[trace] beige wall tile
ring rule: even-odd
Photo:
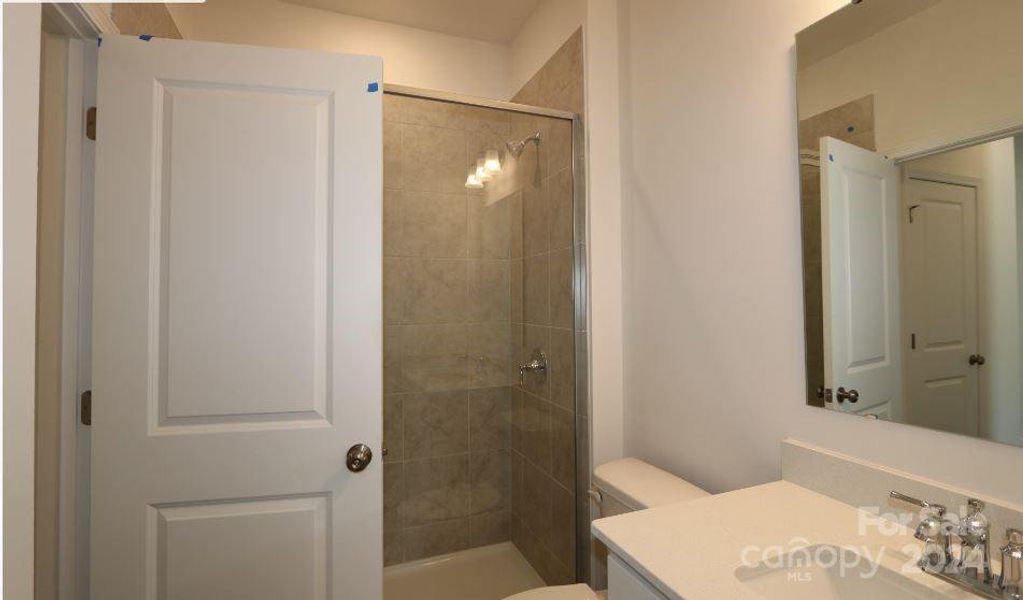
[[[550,536],[552,514],[551,493],[552,489],[550,478],[535,465],[527,461],[523,468],[523,521],[526,527],[543,542],[545,538]]]
[[[549,282],[549,255],[543,254],[534,256],[525,259],[523,265],[523,311],[524,321],[528,323],[545,325],[550,323]]]
[[[523,398],[522,427],[521,439],[523,455],[527,458],[528,462],[546,474],[550,474],[551,468],[552,447],[551,440],[551,405],[544,400],[530,394],[525,394]]]
[[[558,562],[561,566],[575,568],[575,512],[574,495],[556,483],[552,483],[552,524],[550,549]]]
[[[570,169],[564,169],[552,176],[548,181],[549,195],[549,216],[550,239],[549,245],[551,250],[557,250],[571,247],[575,243],[573,230],[575,215],[572,183],[572,173]]]
[[[384,158],[383,175],[383,184],[385,189],[402,189],[402,125],[385,121],[383,125],[383,154]]]
[[[469,325],[469,349],[470,363],[469,384],[470,388],[485,388],[508,385],[512,359],[510,328],[508,323],[477,323]]]
[[[551,402],[557,406],[570,411],[574,411],[576,374],[575,369],[575,348],[574,344],[575,334],[569,329],[551,328],[547,354],[549,365],[550,395]]]
[[[524,321],[524,262],[521,258],[510,261],[510,294],[509,317],[511,321],[520,323]]]
[[[467,256],[467,198],[465,190],[454,193],[437,193],[406,191],[402,197],[401,210],[401,237],[397,244],[398,250],[402,255],[439,258]]]
[[[469,518],[463,518],[454,520],[417,527],[411,527],[404,530],[403,534],[404,556],[404,561],[412,561],[424,558],[463,550],[469,547]]]
[[[550,321],[553,326],[569,329],[574,329],[574,307],[573,284],[574,251],[572,247],[549,253],[550,316]]]
[[[474,547],[493,544],[509,540],[511,536],[511,515],[510,511],[497,512],[470,516],[470,545]]]
[[[408,461],[404,464],[405,476],[404,488],[405,492],[403,507],[406,527],[412,527],[469,516],[469,463],[468,454],[455,455],[422,460]]]
[[[527,257],[548,251],[550,244],[550,237],[549,206],[547,181],[538,186],[529,186],[522,190],[523,212],[523,254]]]
[[[524,219],[523,200],[521,190],[510,196],[509,207],[509,254],[511,258],[522,258],[524,255]]]
[[[383,196],[383,253],[385,257],[392,257],[401,254],[399,245],[403,238],[401,211],[402,194],[400,190],[384,189]]]
[[[561,486],[567,489],[574,489],[575,459],[575,418],[573,412],[554,406],[551,409],[551,425],[552,455],[551,474],[553,479]]]
[[[464,390],[410,394],[403,396],[404,450],[406,460],[412,460],[459,453],[468,451],[468,393]]]
[[[478,451],[504,449],[510,448],[511,418],[511,388],[504,386],[498,387],[469,390],[469,441],[470,451]]]
[[[383,331],[383,370],[384,380],[383,385],[385,394],[399,392],[404,390],[401,371],[402,351],[402,327],[398,325],[385,324]]]
[[[388,566],[401,563],[403,560],[403,529],[399,528],[388,530],[385,529],[383,542],[384,550],[384,566]]]
[[[406,96],[384,95],[389,97],[389,101],[385,107],[387,114],[387,118],[397,122],[418,125],[424,125],[442,127],[452,129],[464,129],[465,118],[460,106],[456,104]]]
[[[510,256],[511,246],[511,205],[514,200],[510,197],[506,197],[499,200],[490,202],[486,198],[471,195],[468,210],[469,229],[468,236],[468,255],[472,258],[506,259]]]
[[[467,364],[468,332],[466,325],[439,324],[435,325],[404,325],[402,332],[402,384],[405,389],[412,391],[435,391],[450,390],[468,387],[468,368]]]
[[[510,132],[510,112],[466,105],[459,105],[462,121],[460,127],[470,132],[483,134],[487,137],[493,137],[498,141],[505,141]]]
[[[385,92],[382,98],[382,109],[383,119],[385,123],[390,122],[400,122],[399,116],[403,97],[388,93]]]
[[[386,463],[383,469],[383,499],[384,504],[383,517],[384,532],[403,528],[402,506],[403,490],[403,467],[401,463]]]
[[[511,263],[507,260],[475,260],[469,262],[468,269],[469,300],[468,320],[476,322],[508,322],[510,318],[511,288],[511,275],[510,271]]]
[[[463,260],[431,259],[403,259],[401,263],[403,288],[403,316],[408,321],[418,323],[448,323],[465,321],[467,317],[468,297],[468,262]]]
[[[552,121],[550,125],[550,133],[548,141],[548,173],[552,175],[564,170],[570,170],[573,160],[572,133],[572,121],[558,119]]]
[[[511,487],[511,492],[512,512],[515,517],[520,517],[524,514],[522,493],[524,480],[525,457],[517,451],[512,451],[510,455]]]
[[[385,323],[399,323],[405,320],[404,306],[405,302],[405,269],[401,259],[384,257],[383,262],[383,317]]]
[[[582,70],[582,43],[581,29],[572,34],[551,57],[538,73],[540,77],[540,100],[543,106],[551,106],[551,102],[564,95],[563,90],[573,82],[581,79]]]
[[[518,453],[524,452],[523,445],[524,414],[525,394],[519,387],[510,387],[511,411],[511,419],[510,442],[511,448]]]
[[[470,514],[480,514],[510,510],[510,480],[511,482],[509,450],[495,450],[484,452],[475,452],[470,454]]]
[[[383,457],[384,463],[404,461],[403,432],[403,416],[402,395],[388,394],[384,396],[383,411],[384,428],[383,433],[383,446],[388,449],[387,455]]]
[[[464,131],[435,127],[412,125],[404,125],[402,129],[402,189],[406,190],[457,193],[463,192],[466,175],[466,140]]]

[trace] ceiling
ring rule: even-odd
[[[503,44],[511,41],[539,2],[539,0],[282,0],[289,3],[314,8],[462,37]]]

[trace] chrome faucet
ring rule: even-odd
[[[986,517],[982,513],[985,503],[976,499],[969,499],[967,505],[967,514],[960,522],[957,533],[961,541],[961,552],[958,567],[960,573],[970,578],[989,585],[992,581],[990,565],[990,525]]]
[[[535,348],[530,358],[530,361],[519,366],[519,385],[525,385],[525,374],[528,372],[538,372],[540,375],[538,383],[542,383],[545,380],[547,368],[547,358],[541,349]]]
[[[1009,529],[1006,533],[1006,544],[1001,549],[1001,574],[998,581],[998,588],[1002,591],[1004,600],[1021,600],[1023,596],[1023,531],[1016,529]]]
[[[1009,528],[1006,533],[1006,545],[1001,548],[1002,564],[1001,576],[997,580],[992,576],[990,554],[990,523],[983,513],[985,506],[981,500],[971,498],[967,501],[966,514],[957,524],[946,517],[946,507],[928,502],[891,490],[890,499],[906,503],[921,508],[921,519],[913,535],[926,544],[918,565],[922,570],[957,586],[986,597],[998,600],[1021,600],[1021,588],[1023,584],[1023,532]],[[958,537],[960,541],[959,559],[955,560],[951,550],[951,535]]]
[[[943,571],[953,562],[950,544],[950,531],[953,524],[945,518],[946,506],[927,502],[892,490],[889,498],[921,508],[921,520],[914,533],[915,538],[925,543],[924,551],[918,563],[921,569],[931,573],[938,573]]]

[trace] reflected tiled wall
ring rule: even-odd
[[[512,472],[512,540],[548,584],[570,583],[576,580],[576,504],[585,506],[585,492],[577,493],[576,466],[576,430],[587,432],[586,415],[576,410],[575,339],[582,343],[584,334],[576,323],[573,271],[584,253],[573,232],[584,228],[573,201],[572,127],[569,121],[512,115],[512,138],[540,130],[546,143],[528,148],[519,161],[523,224],[521,246],[513,241],[512,280],[512,306],[513,336],[519,362],[526,362],[535,348],[543,349],[551,366],[545,381],[528,374],[524,385],[513,387]],[[514,98],[514,102],[583,113],[582,34],[577,30]],[[587,448],[584,440],[578,447]]]
[[[510,385],[513,366],[511,352],[511,197],[495,198],[493,185],[483,192],[469,192],[464,186],[469,163],[488,148],[503,146],[511,131],[508,112],[386,94],[384,98],[384,344],[385,500],[385,564],[393,564],[510,539]]]

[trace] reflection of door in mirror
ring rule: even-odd
[[[1023,169],[1019,169],[1023,136],[1018,135],[945,151],[901,163],[905,171],[902,227],[904,258],[903,266],[905,375],[907,412],[904,422],[1011,443],[1023,443],[1023,398],[1020,369],[1023,358],[1020,318],[1020,291],[1023,244],[1019,220],[1023,219]],[[913,224],[909,224],[909,207],[920,205],[913,210]]]
[[[902,222],[903,240],[903,336],[908,346],[905,356],[905,385],[904,420],[913,424],[970,435],[978,435],[978,370],[968,364],[968,357],[978,352],[977,251],[977,188],[968,181],[934,177],[929,180],[911,176],[904,181]]]
[[[824,351],[825,385],[833,396],[832,407],[848,412],[882,414],[897,410],[901,389],[898,262],[898,202],[899,168],[890,160],[878,154],[830,137],[821,139],[821,215],[824,317]]]

